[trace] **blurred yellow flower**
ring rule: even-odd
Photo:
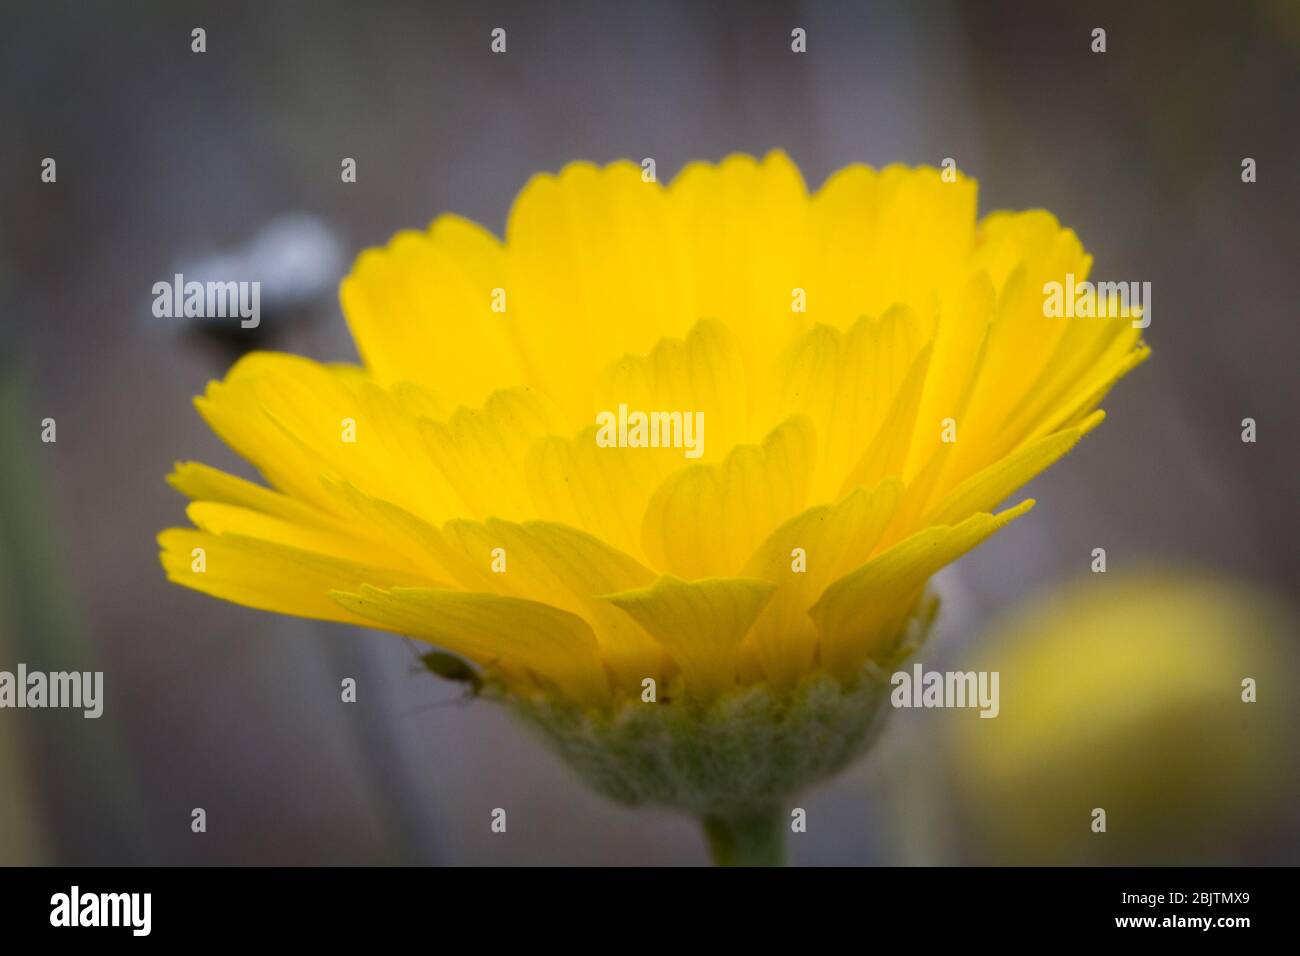
[[[941,817],[960,821],[954,835],[973,862],[1001,864],[1220,865],[1294,857],[1295,840],[1283,823],[1300,793],[1300,761],[1297,757],[1297,701],[1287,686],[1300,661],[1295,645],[1295,614],[1269,593],[1206,572],[1153,566],[1132,568],[1122,577],[1096,575],[1037,597],[991,627],[965,664],[1000,670],[1005,703],[997,720],[949,720],[942,723],[950,779],[928,783],[953,801]]]
[[[933,606],[923,596],[928,577],[1027,510],[1031,501],[994,514],[995,506],[1064,454],[1103,418],[1097,403],[1147,352],[1129,319],[1045,319],[1042,286],[1070,274],[1083,281],[1091,264],[1077,237],[1046,212],[994,213],[977,222],[975,182],[932,169],[845,167],[811,195],[791,161],[781,152],[688,165],[667,188],[630,163],[568,165],[559,175],[536,175],[513,204],[504,239],[450,214],[360,256],[341,288],[341,303],[364,365],[326,365],[290,355],[249,354],[196,402],[208,425],[264,475],[269,489],[195,463],[178,464],[169,481],[190,498],[192,528],[163,531],[161,560],[171,581],[254,608],[385,629],[423,639],[471,660],[505,694],[606,713],[640,700],[707,703],[746,688],[777,696],[816,680],[849,687],[868,669],[905,655]]]

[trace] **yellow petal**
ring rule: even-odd
[[[929,510],[923,519],[925,524],[944,525],[959,522],[978,512],[990,510],[1061,458],[1075,446],[1083,435],[1100,423],[1104,415],[1099,411],[1079,427],[1067,429],[1031,442],[967,479]]]
[[[216,535],[194,529],[167,529],[157,537],[162,550],[159,558],[171,581],[224,600],[253,608],[304,617],[357,624],[367,623],[329,599],[328,592],[335,589],[354,590],[365,584],[406,585],[423,583],[421,577],[398,569],[369,566],[272,542],[235,535]],[[203,570],[195,570],[201,560]]]
[[[585,530],[640,560],[647,561],[642,544],[642,526],[648,502],[663,480],[682,467],[683,457],[681,450],[657,448],[600,447],[596,440],[597,429],[593,424],[571,439],[548,435],[535,443],[527,456],[523,472],[540,517]]]
[[[648,588],[609,595],[607,599],[628,614],[661,644],[679,665],[686,690],[694,698],[707,700],[731,686],[736,676],[737,653],[743,640],[775,587],[769,582],[746,578],[710,579],[690,583],[665,575]]]
[[[303,524],[249,509],[218,502],[192,502],[186,509],[187,516],[199,529],[218,535],[230,535],[277,544],[346,561],[401,568],[418,573],[419,568],[413,567],[391,549],[363,535],[364,526],[342,527],[324,527],[318,524]]]
[[[809,199],[800,172],[784,153],[775,150],[760,161],[748,156],[732,155],[718,164],[689,163],[669,186],[673,213],[679,221],[685,247],[687,273],[693,281],[694,315],[721,319],[734,334],[749,374],[764,372],[793,336],[803,331],[821,299],[809,297],[809,312],[795,312],[795,289],[807,290],[813,278],[808,262]]]
[[[494,311],[494,290],[506,288],[505,256],[498,240],[482,228],[457,216],[441,216],[427,232],[402,231],[384,248],[363,251],[340,289],[341,305],[363,361],[381,384],[416,383],[453,405],[479,406],[493,390],[526,384],[522,358],[512,329],[509,296],[504,299],[505,312]]]
[[[748,440],[747,390],[741,358],[730,331],[718,320],[706,319],[698,322],[684,340],[662,338],[647,355],[627,355],[612,365],[601,378],[589,422],[594,422],[599,411],[614,411],[623,403],[631,410],[678,412],[685,414],[702,414],[707,427],[706,440],[701,444],[702,461],[719,461],[731,447]]]
[[[899,391],[908,384],[908,373],[923,350],[914,317],[906,309],[895,309],[879,320],[863,317],[845,333],[820,323],[796,339],[782,354],[756,399],[755,423],[762,435],[792,414],[804,414],[813,422],[817,436],[817,456],[811,491],[812,500],[831,501],[860,462],[882,470],[874,477],[878,480],[892,463],[889,451],[875,445],[886,426],[897,424],[897,417],[911,414],[911,396],[898,403]],[[900,443],[906,441],[905,433],[897,435]]]
[[[166,481],[180,492],[195,501],[212,501],[239,506],[301,524],[314,524],[345,529],[345,525],[338,523],[328,515],[289,497],[201,463],[189,461],[176,463]]]
[[[495,393],[482,409],[461,408],[446,422],[423,420],[421,430],[431,457],[448,485],[454,490],[463,507],[440,515],[446,517],[469,514],[478,517],[499,516],[520,519],[533,517],[536,513],[522,466],[533,443],[560,426],[555,408],[536,389],[520,388]]]
[[[350,614],[375,622],[387,629],[429,641],[486,666],[523,669],[578,700],[595,704],[608,696],[608,685],[597,660],[595,639],[590,627],[579,616],[538,602],[497,595],[424,588],[395,588],[388,591],[366,586],[349,593],[337,589],[329,596]]]
[[[973,278],[947,308],[951,312],[940,324],[933,342],[924,391],[918,411],[903,478],[909,482],[943,446],[945,423],[951,420],[959,435],[967,405],[985,354],[984,348],[995,307],[995,294],[991,281],[982,273]]]
[[[349,481],[367,493],[399,503],[408,510],[440,520],[464,512],[457,496],[431,458],[418,420],[405,413],[402,404],[355,368],[326,366],[295,356],[253,352],[240,360],[222,382],[213,382],[196,404],[208,423],[237,451],[255,463],[275,488],[329,513],[337,505],[322,485],[322,478]]]
[[[903,488],[897,479],[889,479],[870,492],[860,487],[835,505],[820,505],[808,510],[778,528],[751,557],[741,574],[767,580],[778,586],[756,624],[748,641],[768,681],[779,687],[792,686],[812,665],[817,652],[817,632],[807,611],[831,583],[866,562],[889,523]]]
[[[892,306],[906,305],[925,320],[927,332],[932,326],[933,309],[962,277],[975,232],[976,183],[958,172],[952,182],[944,182],[940,171],[930,168],[912,169],[896,165],[878,171],[858,164],[833,173],[814,198],[812,215],[817,277],[810,292],[810,301],[828,300],[828,320],[842,328],[862,315],[879,315]]]
[[[646,352],[663,336],[683,336],[695,318],[675,256],[681,248],[663,189],[657,182],[644,182],[640,168],[623,160],[600,169],[589,163],[571,163],[558,176],[536,175],[522,191],[510,213],[507,229],[509,279],[512,315],[529,359],[539,374],[541,386],[575,416],[574,425],[585,421],[597,372],[626,352]]]
[[[805,506],[817,442],[810,419],[795,417],[772,432],[761,446],[737,446],[721,463],[692,465],[671,476],[657,491],[647,508],[642,537],[645,550],[655,568],[692,580],[734,574],[766,535]]]
[[[1045,408],[1032,427],[1031,436],[1036,437],[1090,415],[1114,384],[1150,356],[1150,349],[1144,345],[1133,346],[1126,338],[1117,336],[1107,349],[1107,354],[1097,360],[1095,368],[1079,374],[1078,380],[1054,390],[1053,399],[1043,404]]]
[[[354,523],[367,529],[393,552],[404,557],[408,565],[420,569],[432,585],[449,586],[455,576],[446,559],[447,545],[440,531],[421,518],[390,502],[366,494],[347,482],[326,480],[322,483],[338,503],[341,513],[349,515]]]
[[[917,354],[903,379],[870,443],[842,484],[839,491],[841,496],[860,486],[872,487],[888,476],[901,475],[908,455],[928,371],[931,354],[930,347],[926,346]]]
[[[660,677],[664,661],[658,645],[637,625],[598,596],[648,585],[655,575],[633,559],[580,530],[553,523],[533,521],[521,524],[493,519],[483,523],[460,521],[448,523],[441,531],[447,547],[441,558],[456,576],[458,584],[468,590],[499,593],[546,603],[581,616],[592,627],[600,654],[624,689],[636,689],[645,676]]]
[[[889,655],[903,632],[904,625],[931,574],[962,555],[1000,528],[1030,509],[1034,501],[1030,500],[996,515],[978,514],[956,525],[928,528],[904,540],[829,586],[810,612],[820,635],[823,664],[843,678],[852,677],[868,658]]]

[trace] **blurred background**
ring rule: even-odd
[[[0,710],[0,864],[705,863],[695,823],[666,813],[621,810],[588,792],[501,711],[418,669],[414,645],[399,638],[249,611],[165,583],[153,536],[183,521],[183,502],[162,480],[175,460],[192,459],[250,474],[201,422],[189,401],[245,347],[273,347],[329,360],[355,360],[335,288],[358,250],[452,210],[501,232],[512,197],[532,173],[576,159],[655,158],[663,182],[688,160],[786,148],[814,188],[839,165],[956,162],[980,181],[980,209],[1046,207],[1079,232],[1100,277],[1152,281],[1152,359],[1107,398],[1108,422],[1030,490],[1040,507],[936,580],[945,608],[923,664],[1001,668],[1003,717],[979,721],[973,711],[899,711],[873,756],[804,799],[810,826],[791,844],[794,863],[1148,862],[1295,862],[1297,845],[1295,600],[1298,565],[1295,270],[1300,212],[1300,4],[1287,0],[1234,3],[849,2],[765,3],[112,3],[5,0],[0,21],[0,669],[104,670],[106,705],[99,721],[68,712]],[[263,279],[262,327],[233,336],[152,315],[152,285],[178,271]],[[1093,806],[1114,807],[1105,838],[1086,831]],[[508,835],[489,832],[493,807],[509,808]],[[507,29],[508,54],[490,55],[489,31]],[[1259,680],[1258,703],[1239,702],[1242,678]],[[358,679],[358,703],[340,704],[342,678]],[[341,158],[357,159],[357,183],[340,183]],[[792,28],[807,30],[807,54],[790,53]],[[1107,549],[1107,574],[1089,573],[1096,547]],[[192,808],[207,810],[207,833],[191,833]],[[57,420],[57,443],[39,441],[43,418]],[[1107,30],[1107,53],[1090,52],[1093,28]],[[1257,160],[1258,182],[1242,183],[1242,158]],[[1241,442],[1244,417],[1258,421],[1258,442]],[[206,29],[207,53],[191,53],[193,28]],[[57,159],[57,182],[41,182],[43,158]]]

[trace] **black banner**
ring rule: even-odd
[[[615,939],[651,941],[708,935],[726,943],[770,942],[775,936],[844,930],[866,946],[915,934],[917,944],[962,939],[975,944],[1057,937],[1135,937],[1146,942],[1208,939],[1227,944],[1260,930],[1277,930],[1286,923],[1292,873],[1285,869],[797,869],[783,870],[637,869],[488,869],[430,870],[392,869],[15,869],[0,871],[0,912],[7,941],[74,937],[79,944],[144,940],[210,944],[281,940],[295,944],[373,942],[415,934],[431,945],[452,944],[466,933],[496,942],[513,936],[525,942]]]

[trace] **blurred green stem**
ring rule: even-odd
[[[786,861],[784,818],[779,806],[746,809],[732,813],[707,815],[701,819],[714,863],[720,866],[783,866]]]

